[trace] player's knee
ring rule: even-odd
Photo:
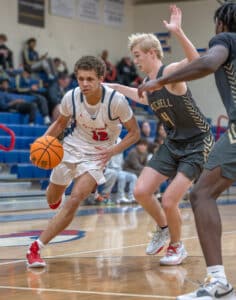
[[[162,199],[162,207],[166,213],[169,213],[167,212],[171,210],[175,207],[178,206],[179,201],[178,201],[174,198],[172,198],[168,195],[163,194]]]
[[[73,216],[77,210],[81,201],[80,201],[79,197],[75,194],[71,194],[71,195],[64,205],[64,209],[65,209],[68,215],[72,215]]]
[[[148,191],[142,186],[140,185],[136,185],[134,189],[134,196],[136,200],[140,203],[142,203],[142,201],[146,199],[148,195]]]
[[[194,210],[201,199],[200,192],[200,191],[195,188],[194,187],[190,193],[190,200],[192,207],[193,211]]]

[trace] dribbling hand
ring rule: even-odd
[[[106,148],[99,146],[94,147],[98,150],[96,157],[99,162],[98,165],[99,166],[103,169],[106,165],[109,160],[110,160],[113,155],[113,153],[112,148]]]

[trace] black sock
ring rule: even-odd
[[[165,229],[168,228],[168,225],[166,226],[160,227],[162,231],[163,230]]]

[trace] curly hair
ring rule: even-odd
[[[79,59],[75,64],[74,71],[75,75],[77,75],[78,70],[94,70],[98,78],[99,78],[105,75],[106,67],[104,61],[101,59],[91,55],[87,55],[89,56],[84,56]]]

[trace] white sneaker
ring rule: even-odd
[[[166,228],[162,230],[161,228],[157,228],[157,229],[153,234],[152,238],[148,245],[146,249],[146,254],[150,255],[154,255],[158,253],[163,249],[169,238],[169,232],[168,228]]]
[[[236,300],[236,295],[235,295],[233,287],[228,283],[226,285],[220,282],[217,278],[207,277],[205,280],[204,284],[197,290],[191,293],[179,296],[175,299],[180,300],[189,300],[193,299],[206,300],[220,299],[229,300]]]
[[[129,198],[130,203],[137,203],[137,202],[134,196],[132,195],[128,195],[128,200]]]
[[[174,246],[170,244],[167,249],[166,255],[160,259],[160,264],[163,265],[178,265],[182,263],[182,262],[187,256],[188,255],[182,242],[177,246]]]
[[[120,203],[131,203],[128,198],[127,198],[124,196],[120,198]]]

